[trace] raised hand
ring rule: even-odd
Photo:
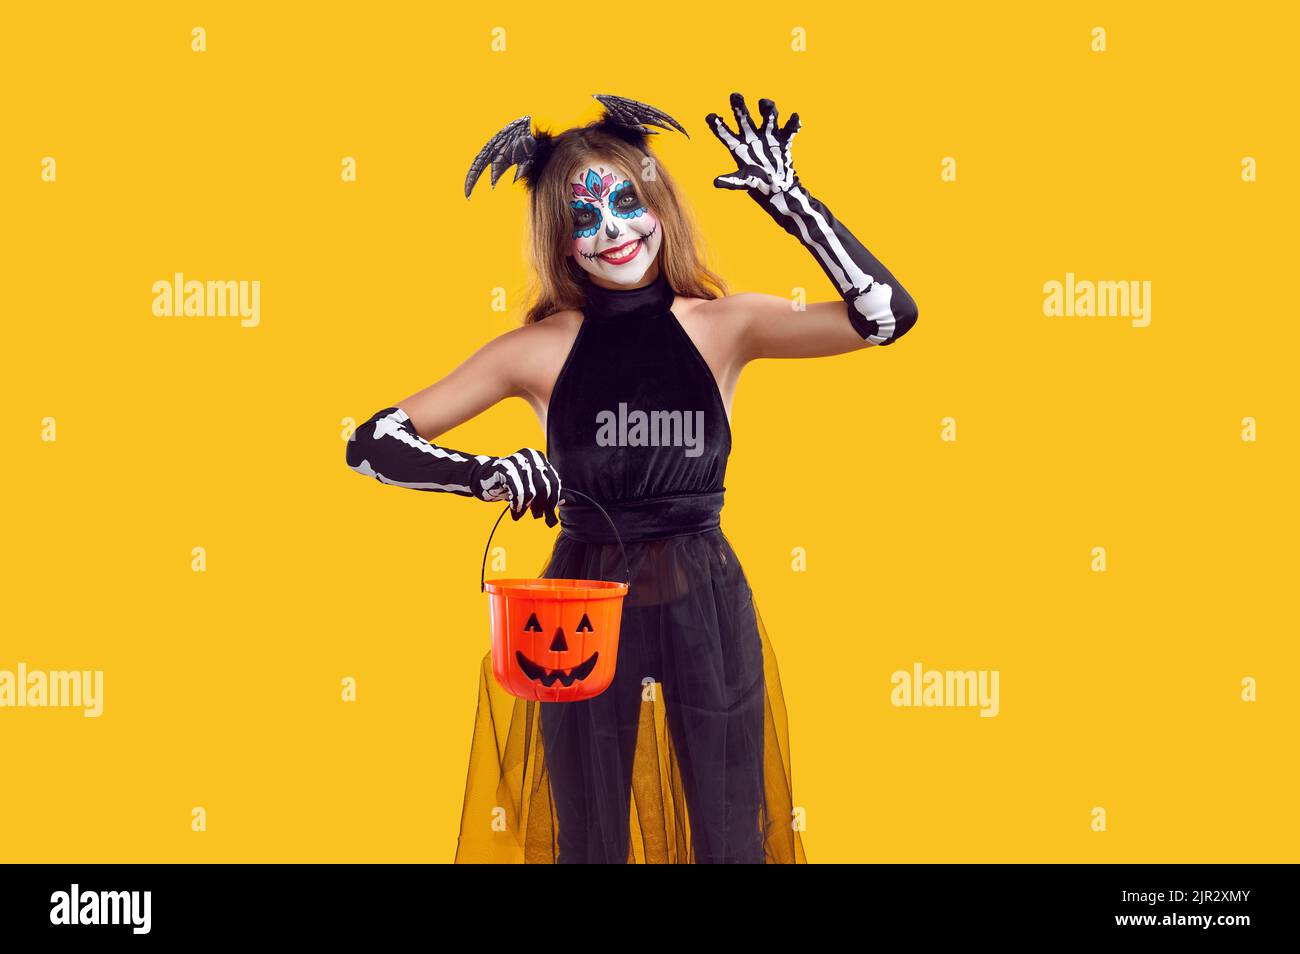
[[[717,188],[746,190],[765,212],[809,251],[847,304],[847,318],[860,337],[874,345],[891,345],[914,327],[918,314],[915,302],[895,278],[831,211],[805,188],[793,167],[790,144],[801,126],[797,112],[781,127],[773,100],[759,100],[762,123],[756,128],[740,93],[732,92],[730,100],[738,131],[733,132],[718,115],[710,112],[705,121],[737,162],[737,169],[713,179]]]
[[[758,100],[763,123],[756,129],[741,93],[733,92],[730,99],[738,130],[734,133],[717,113],[710,113],[706,118],[709,127],[731,153],[737,164],[737,171],[715,177],[714,185],[720,188],[749,190],[752,196],[760,201],[777,193],[787,192],[799,183],[791,158],[792,140],[801,127],[798,113],[793,113],[784,126],[778,129],[778,111],[773,101],[765,98]]]

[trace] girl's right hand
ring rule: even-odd
[[[557,510],[561,497],[561,481],[558,473],[542,452],[532,448],[524,448],[507,457],[495,458],[488,462],[482,478],[477,481],[479,499],[487,501],[504,501],[510,503],[512,520],[518,521],[527,510],[535,518],[544,517],[548,527],[554,527],[559,521]]]

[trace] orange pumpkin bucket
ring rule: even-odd
[[[606,515],[623,552],[629,582],[576,579],[483,579],[493,534],[509,507],[496,519],[484,554],[481,589],[489,594],[493,667],[494,677],[505,690],[516,697],[547,702],[571,702],[593,698],[605,690],[614,679],[623,599],[629,590],[630,576],[626,551],[613,521],[601,505],[587,495],[566,488],[563,493],[585,497]]]

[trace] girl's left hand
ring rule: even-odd
[[[734,134],[716,113],[711,113],[705,118],[711,129],[729,150],[737,163],[737,171],[716,177],[713,184],[719,188],[748,190],[751,196],[761,203],[776,194],[787,192],[799,185],[790,154],[792,141],[801,126],[798,113],[793,113],[783,128],[777,129],[777,110],[772,99],[759,99],[759,106],[763,121],[761,127],[755,128],[742,95],[734,91],[729,99],[740,131]]]

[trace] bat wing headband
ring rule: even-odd
[[[512,182],[522,178],[530,190],[535,187],[550,156],[556,136],[545,130],[532,131],[532,115],[526,115],[511,122],[491,138],[475,157],[465,180],[465,194],[468,199],[485,168],[491,166],[490,184],[494,188],[497,181],[511,165],[516,166]],[[650,105],[615,95],[595,94],[594,98],[604,106],[604,115],[594,126],[646,150],[646,136],[658,134],[648,126],[657,126],[663,129],[675,128],[690,138],[685,129],[672,117]]]

